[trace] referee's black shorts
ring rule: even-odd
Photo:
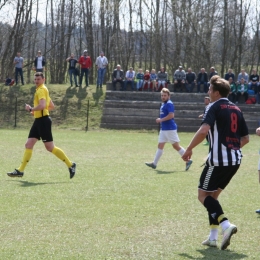
[[[210,192],[217,191],[219,188],[223,190],[228,184],[237,171],[239,169],[240,165],[224,166],[210,166],[206,164],[201,174],[201,175],[198,188],[202,190]]]
[[[51,118],[48,116],[42,116],[44,117],[36,118],[30,130],[30,132],[28,138],[35,138],[39,140],[42,139],[43,142],[49,142],[53,141],[51,126],[52,124]]]

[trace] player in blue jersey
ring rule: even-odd
[[[211,102],[211,106],[205,113],[201,126],[194,136],[182,157],[184,161],[190,160],[192,154],[192,150],[205,139],[208,134],[209,146],[209,154],[200,178],[198,189],[198,199],[208,211],[209,222],[211,230],[208,239],[202,242],[203,245],[217,247],[218,229],[219,224],[223,233],[222,243],[219,249],[224,250],[229,246],[230,242],[231,236],[237,232],[237,227],[229,222],[218,200],[220,194],[228,184],[239,168],[242,158],[241,148],[249,142],[248,128],[242,113],[236,105],[228,100],[228,96],[230,91],[230,87],[229,82],[216,75],[211,78],[208,92]]]
[[[163,103],[162,104],[160,110],[160,118],[156,118],[156,123],[160,123],[161,125],[161,129],[159,134],[158,147],[157,151],[155,155],[154,161],[150,163],[144,163],[148,166],[154,169],[157,167],[157,164],[161,156],[162,156],[165,143],[171,143],[174,149],[182,156],[185,152],[184,148],[179,145],[180,140],[177,133],[177,126],[174,120],[174,106],[171,100],[170,99],[170,92],[167,88],[163,88],[161,91],[161,99]],[[192,160],[187,160],[186,165],[186,171],[189,169],[192,163]]]

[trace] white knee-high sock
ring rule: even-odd
[[[218,238],[218,228],[212,228],[210,231],[209,239],[212,240],[217,240]]]
[[[155,164],[153,165],[157,165],[158,162],[163,153],[163,150],[161,149],[157,149],[153,163]]]
[[[185,152],[185,150],[182,146],[181,149],[177,152],[182,156]]]
[[[226,220],[222,222],[221,221],[220,225],[223,231],[227,229],[228,227],[229,229],[230,224],[229,220]]]

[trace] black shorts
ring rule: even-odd
[[[226,166],[210,166],[206,165],[203,170],[200,177],[199,184],[198,188],[202,190],[210,192],[218,190],[219,188],[223,190],[228,184],[237,171],[239,169],[240,165]]]
[[[49,142],[53,141],[51,126],[52,124],[51,118],[48,116],[44,116],[40,118],[36,118],[31,128],[28,138],[37,138],[38,140],[42,139],[43,142]]]

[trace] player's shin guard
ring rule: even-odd
[[[204,201],[204,205],[209,213],[213,219],[217,221],[217,223],[220,223],[220,220],[218,219],[221,215],[222,217],[224,213],[221,206],[218,201],[211,196],[207,196]]]
[[[208,213],[210,227],[210,231],[209,238],[211,240],[217,240],[218,238],[218,229],[219,225],[217,219],[215,219],[210,215],[212,214]]]
[[[213,218],[209,212],[208,211],[209,225],[212,226],[218,226],[219,224],[218,220]]]
[[[68,167],[68,168],[72,166],[72,162],[69,159],[61,149],[55,146],[52,151],[53,154],[61,160],[65,162],[65,163]]]
[[[34,150],[30,149],[25,149],[25,150],[22,161],[21,166],[20,164],[19,168],[17,168],[18,171],[23,172],[24,172],[24,170],[27,164],[31,158],[32,154],[32,151]]]

